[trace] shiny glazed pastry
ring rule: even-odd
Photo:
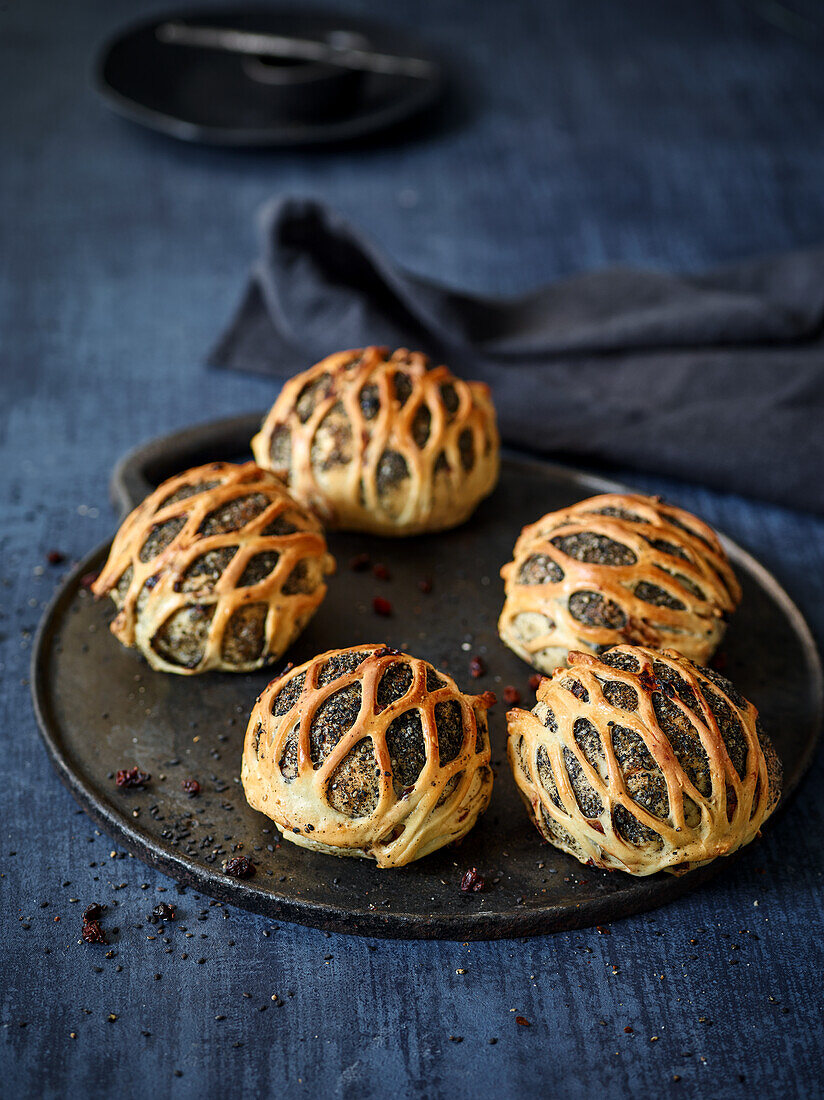
[[[246,733],[242,763],[242,783],[249,804],[272,819],[285,838],[299,845],[339,856],[372,858],[383,868],[405,865],[465,835],[488,805],[492,784],[486,710],[494,701],[494,695],[471,696],[461,693],[452,679],[428,663],[384,646],[363,645],[325,653],[272,681],[255,704]]]
[[[539,686],[534,710],[512,709],[508,714],[508,754],[513,774],[534,824],[545,839],[584,863],[643,876],[662,870],[680,874],[750,843],[775,808],[781,791],[781,766],[772,744],[760,724],[756,708],[738,693],[730,682],[711,669],[699,667],[677,653],[624,645],[610,650],[601,657],[571,652],[569,669],[559,669]]]
[[[628,494],[605,494],[586,499],[568,508],[550,513],[523,529],[514,549],[514,559],[502,568],[506,598],[498,626],[500,637],[514,652],[546,674],[565,662],[570,649],[598,652],[622,641],[658,648],[671,646],[692,660],[704,665],[715,651],[725,631],[727,618],[740,602],[741,590],[717,536],[706,524],[688,512],[661,502],[659,498]]]
[[[137,647],[154,669],[188,675],[214,669],[242,672],[258,668],[280,657],[309,621],[327,591],[324,579],[335,567],[318,520],[296,504],[278,478],[249,462],[242,465],[214,463],[187,471],[164,482],[125,519],[113,542],[107,563],[91,589],[96,596],[110,595],[119,609],[110,629],[124,645]]]
[[[296,499],[317,513],[326,526],[393,536],[404,536],[450,528],[464,522],[496,485],[499,468],[499,443],[494,410],[487,385],[459,380],[444,366],[432,367],[424,355],[400,349],[389,355],[386,348],[373,347],[336,353],[287,382],[251,444],[257,463],[283,477]]]

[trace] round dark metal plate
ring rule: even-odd
[[[273,917],[351,933],[412,938],[480,939],[530,934],[602,923],[663,904],[731,866],[728,859],[679,878],[663,874],[644,879],[587,868],[542,842],[527,818],[505,760],[505,707],[499,703],[490,717],[496,783],[489,811],[460,846],[447,848],[403,869],[386,871],[369,862],[311,853],[280,840],[272,823],[247,807],[238,778],[243,737],[251,705],[272,674],[175,676],[152,671],[136,652],[124,649],[106,629],[113,612],[109,601],[96,602],[82,586],[82,577],[102,566],[108,546],[100,546],[70,574],[47,611],[36,639],[31,685],[44,741],[60,774],[88,813],[136,855],[204,893]],[[615,485],[559,466],[507,457],[497,491],[465,526],[441,535],[404,540],[383,540],[355,534],[332,534],[329,542],[340,566],[325,602],[288,657],[297,663],[329,648],[383,640],[447,668],[463,688],[476,691],[516,686],[529,706],[529,668],[499,642],[495,628],[503,593],[498,573],[522,525],[543,513]],[[799,612],[776,581],[743,550],[727,542],[745,597],[725,640],[726,673],[760,709],[785,767],[785,802],[810,762],[822,715],[822,675],[816,648]],[[242,458],[260,417],[248,416],[202,426],[155,442],[126,457],[114,474],[113,489],[120,506],[129,508],[164,477],[206,460]],[[223,875],[221,865],[238,845],[259,864],[255,878],[242,882]],[[112,778],[117,769],[137,764],[154,777],[146,790],[118,791]],[[389,582],[347,568],[350,557],[365,551],[390,569]],[[459,878],[469,866],[476,866],[488,884],[482,893],[461,895]],[[392,601],[392,618],[377,618],[371,608],[376,594]],[[481,654],[489,673],[474,682],[469,675],[470,657]],[[180,787],[188,777],[200,781],[202,794],[191,800]],[[423,594],[417,583],[432,577],[433,593]]]
[[[130,120],[180,140],[219,146],[250,147],[288,147],[327,144],[361,139],[395,126],[432,105],[443,92],[442,70],[412,34],[370,21],[329,13],[253,8],[188,10],[166,13],[129,27],[103,46],[95,67],[94,86],[113,110]],[[305,117],[285,118],[275,108],[270,87],[250,78],[239,54],[160,43],[155,32],[161,24],[177,20],[198,24],[312,39],[343,30],[365,36],[373,51],[425,59],[431,63],[431,74],[421,77],[368,73],[358,74],[357,93],[345,110],[341,100],[336,118],[308,108]]]

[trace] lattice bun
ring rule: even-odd
[[[363,645],[325,653],[274,680],[257,700],[247,729],[242,762],[242,781],[249,805],[272,818],[285,839],[306,847],[336,855],[372,858],[382,867],[402,866],[466,835],[488,804],[492,786],[486,710],[494,701],[494,695],[471,696],[461,693],[453,680],[424,661],[384,646]]]
[[[459,380],[444,366],[431,367],[425,355],[401,349],[389,356],[386,348],[371,347],[334,354],[287,382],[251,444],[257,463],[285,478],[295,498],[316,512],[327,526],[394,536],[404,536],[450,528],[464,522],[498,482],[499,443],[494,410],[487,385]]]
[[[570,648],[597,653],[622,641],[658,648],[671,646],[702,665],[710,659],[724,634],[727,618],[740,602],[741,590],[718,538],[706,524],[688,512],[642,495],[604,494],[548,514],[523,530],[514,548],[514,560],[501,569],[507,595],[498,626],[501,639],[522,658],[547,674],[565,661]]]
[[[558,669],[538,687],[538,702],[531,712],[513,708],[508,714],[508,753],[512,770],[533,822],[546,840],[587,864],[643,876],[662,870],[679,874],[749,844],[776,806],[781,790],[781,764],[753,706],[727,680],[712,669],[699,667],[676,652],[621,645],[598,657],[574,652],[569,654],[570,669]]]
[[[125,646],[136,646],[155,669],[186,675],[216,669],[247,672],[279,658],[307,623],[327,592],[324,577],[335,569],[318,520],[297,504],[277,478],[250,462],[242,465],[215,463],[187,471],[164,482],[125,519],[114,540],[107,563],[91,589],[97,596],[110,594],[119,610],[110,628]]]

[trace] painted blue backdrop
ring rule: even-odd
[[[88,86],[94,43],[151,5],[130,0],[5,0],[0,6],[0,506],[0,669],[2,676],[0,1092],[10,1097],[428,1097],[817,1096],[822,1091],[822,762],[820,754],[790,813],[712,885],[660,912],[616,923],[608,936],[591,930],[519,942],[473,944],[372,942],[288,926],[212,906],[119,852],[76,808],[47,763],[29,706],[27,677],[32,631],[65,565],[47,564],[51,549],[77,559],[113,530],[106,483],[114,460],[137,442],[199,420],[269,405],[271,382],[204,369],[203,360],[236,302],[256,246],[252,221],[259,204],[277,193],[316,194],[365,226],[395,257],[419,272],[482,291],[514,292],[560,275],[618,262],[687,269],[824,240],[824,68],[821,64],[824,11],[814,2],[615,3],[398,0],[390,6],[339,1],[339,11],[378,14],[412,26],[449,54],[463,91],[435,128],[384,144],[324,152],[235,153],[185,147],[134,128],[107,113]],[[772,568],[799,603],[820,640],[824,629],[824,521],[681,484],[634,478],[715,522]],[[77,944],[80,909],[93,898],[111,905],[107,923],[121,927],[112,955]],[[189,932],[134,927],[162,899],[175,900]]]

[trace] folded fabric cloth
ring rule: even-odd
[[[516,299],[486,298],[447,289],[403,270],[339,215],[313,200],[283,199],[269,204],[261,213],[262,250],[237,313],[209,359],[212,365],[287,377],[337,350],[379,343],[422,350],[465,377],[486,381],[492,388],[504,442],[558,458],[617,465],[674,476],[808,510],[824,512],[824,248],[761,259],[695,276],[615,269],[572,277]]]

